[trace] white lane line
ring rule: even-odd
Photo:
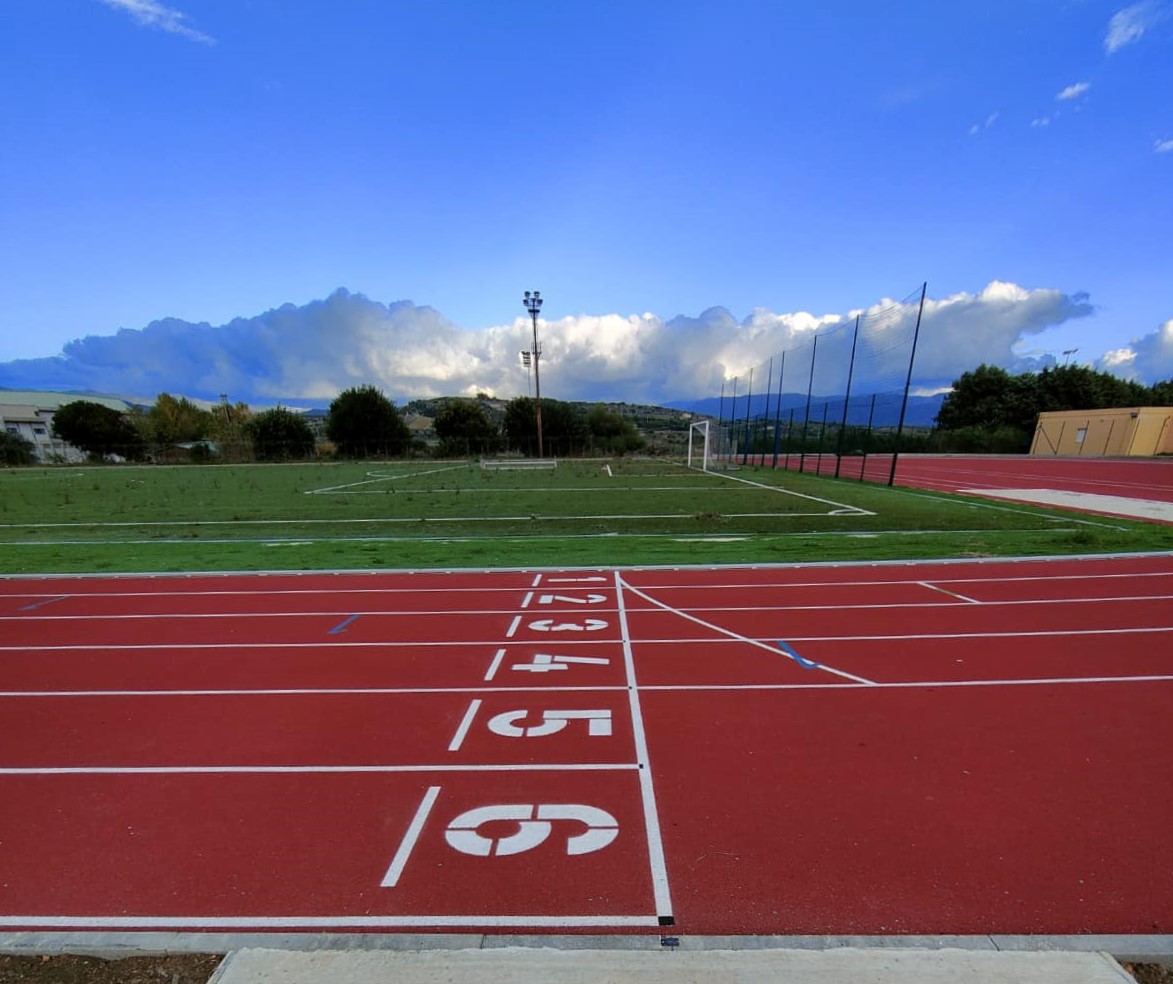
[[[532,591],[527,592],[522,601],[520,606],[523,610],[528,608],[531,603],[534,596],[534,592]]]
[[[312,643],[206,643],[103,644],[0,646],[0,652],[77,652],[160,650],[166,652],[186,650],[245,650],[325,648],[334,649],[362,647],[381,648],[488,646],[496,644],[493,640],[472,640],[468,641],[412,642],[385,641],[377,643],[364,642]],[[981,638],[1063,637],[1165,633],[1173,632],[1173,625],[1155,627],[1097,629],[946,633],[826,636],[787,636],[787,642],[888,641]],[[747,643],[785,657],[775,646],[766,641],[739,635],[694,618],[681,611],[668,609],[674,613],[725,635],[728,639],[670,637],[641,639],[641,644],[667,644],[674,645],[700,643],[712,644],[733,641]],[[598,637],[587,639],[558,639],[558,647],[623,643],[619,638]],[[640,594],[638,589],[631,588],[633,593]],[[822,669],[833,672],[823,664]],[[848,676],[843,670],[838,675]]]
[[[237,766],[156,766],[134,767],[99,766],[44,767],[0,767],[0,775],[115,775],[200,774],[294,774],[472,772],[607,771],[636,771],[639,765],[632,763],[528,763],[530,764],[422,765],[341,765],[271,766],[259,765]]]
[[[557,692],[595,692],[620,691],[627,688],[619,685],[599,685],[595,686],[499,686],[492,688],[470,687],[368,688],[293,688],[148,690],[104,690],[0,691],[0,698],[41,697],[141,697],[178,696],[246,696],[351,695],[451,694]]]
[[[918,584],[930,590],[939,592],[961,601],[973,604],[984,604],[978,600],[947,589],[927,581],[919,581]],[[894,608],[900,606],[890,606]],[[1020,604],[1025,602],[1016,602]]]
[[[507,649],[503,647],[498,649],[494,657],[484,678],[484,682],[491,682],[494,678],[497,672],[500,667]]]
[[[970,679],[943,681],[895,681],[871,684],[853,683],[689,684],[650,684],[639,687],[642,691],[683,692],[754,690],[803,690],[881,688],[1052,685],[1115,683],[1172,682],[1172,674],[1055,678]],[[319,690],[249,691],[8,691],[0,692],[0,698],[73,698],[211,696],[288,695],[397,693],[485,693],[481,688],[420,689],[408,691],[323,691]],[[628,690],[625,686],[599,687],[499,687],[490,689],[494,693],[521,693],[612,692]]]
[[[437,786],[431,786],[427,790],[381,882],[381,887],[395,887],[407,863],[441,788]]]
[[[623,582],[618,571],[614,571],[614,577],[626,672],[634,742],[639,769],[639,775],[656,910],[658,917],[672,918],[672,903],[657,807],[653,785],[651,765],[642,715],[623,594]]]
[[[540,585],[543,575],[540,573],[534,577],[531,587],[536,589]]]
[[[189,928],[212,929],[261,928],[374,928],[397,927],[525,927],[558,928],[658,926],[657,917],[644,915],[552,916],[484,915],[388,916],[177,916],[157,917],[153,916],[31,915],[0,915],[0,926],[48,928]]]
[[[790,659],[791,657],[779,648],[776,642],[772,644],[745,636],[701,619],[681,610],[673,608],[653,598],[640,590],[624,583],[633,593],[661,609],[714,631],[731,639],[763,649],[775,655]],[[875,681],[838,669],[820,662],[816,669],[863,684],[875,685]],[[786,636],[788,642],[805,641],[804,637]]]
[[[516,615],[506,633],[506,638],[509,639],[513,638],[522,621],[522,615]]]
[[[481,699],[475,699],[471,702],[448,747],[448,751],[455,752],[459,750],[469,730],[482,703]]]

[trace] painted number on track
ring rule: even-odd
[[[566,728],[570,721],[582,720],[587,722],[587,733],[591,736],[608,736],[612,734],[612,721],[610,709],[578,710],[559,710],[549,709],[541,712],[541,723],[524,727],[518,724],[532,712],[523,709],[504,712],[491,718],[488,723],[488,728],[497,735],[514,738],[542,737],[560,732]]]
[[[543,632],[569,632],[598,631],[604,629],[608,626],[608,622],[601,619],[588,618],[581,622],[557,622],[552,619],[542,619],[531,622],[528,628]]]
[[[544,843],[552,834],[554,821],[570,821],[587,826],[585,831],[567,836],[565,845],[566,855],[575,856],[602,850],[618,837],[618,822],[611,814],[599,808],[582,804],[501,804],[473,808],[451,820],[445,833],[448,844],[462,853],[482,857],[516,855],[533,849]],[[482,826],[496,821],[517,822],[517,830],[503,836],[486,836],[479,831]]]

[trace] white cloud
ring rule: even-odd
[[[1049,126],[1051,122],[1051,117],[1046,116],[1031,120],[1031,127],[1040,128]]]
[[[984,123],[976,123],[971,126],[968,131],[970,135],[975,135],[993,126],[999,117],[1000,112],[994,112],[988,115]]]
[[[181,12],[165,6],[157,0],[97,0],[105,5],[125,12],[140,24],[182,36],[194,41],[207,44],[215,44],[215,39],[186,25],[186,15]]]
[[[527,393],[527,376],[517,353],[532,342],[529,318],[472,331],[461,329],[433,309],[403,302],[385,305],[343,290],[303,306],[289,305],[217,327],[169,319],[109,336],[89,336],[70,343],[57,357],[0,363],[0,387],[55,388],[136,394],[169,392],[214,400],[219,393],[250,401],[303,400],[325,405],[343,388],[372,382],[397,400],[485,391],[506,397]],[[718,395],[723,382],[739,376],[744,386],[749,371],[786,351],[786,391],[804,390],[817,334],[816,393],[843,392],[856,313],[862,317],[853,388],[858,394],[903,387],[917,306],[915,297],[904,302],[880,301],[865,309],[840,314],[776,313],[760,307],[740,321],[721,306],[666,321],[653,314],[582,315],[541,322],[543,395],[565,399],[608,399],[656,403]],[[981,291],[926,300],[913,381],[931,391],[985,361],[1018,371],[1027,365],[1015,349],[1026,338],[1093,311],[1085,296],[994,281]]]
[[[1115,13],[1110,20],[1103,44],[1107,53],[1112,54],[1124,47],[1139,40],[1145,33],[1159,18],[1160,13],[1159,4],[1154,0],[1142,0]]]
[[[1085,82],[1079,82],[1068,86],[1058,93],[1055,98],[1060,101],[1068,101],[1076,99],[1088,92],[1091,87],[1091,83]]]
[[[1105,354],[1098,363],[1099,367],[1119,375],[1148,382],[1173,378],[1173,319],[1169,319],[1151,332],[1138,339],[1134,339],[1127,348],[1114,350]]]
[[[1164,153],[1173,152],[1173,139],[1160,140],[1159,139],[1154,142],[1154,151],[1158,153]]]

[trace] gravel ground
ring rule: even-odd
[[[93,957],[66,955],[44,956],[20,956],[0,955],[0,984],[206,984],[222,959],[219,955],[181,954],[177,955],[135,957],[109,960]]]

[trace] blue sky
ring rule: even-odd
[[[294,334],[305,364],[365,329],[321,321],[322,303],[342,287],[375,303],[354,316],[364,324],[413,311],[443,334],[450,358],[437,373],[407,372],[356,349],[357,370],[324,374],[315,387],[371,380],[402,396],[452,386],[524,387],[524,372],[483,379],[459,367],[491,347],[486,332],[523,334],[522,289],[543,290],[552,371],[575,347],[557,340],[614,318],[635,334],[591,351],[605,364],[649,330],[684,333],[716,306],[732,314],[731,336],[695,353],[734,373],[799,337],[796,316],[837,316],[907,294],[927,279],[931,299],[979,300],[997,283],[1000,326],[989,359],[1015,365],[1078,348],[1075,357],[1150,381],[1173,372],[1173,1],[857,2],[399,2],[395,0],[7,0],[0,12],[0,91],[5,92],[0,159],[0,260],[8,287],[0,297],[0,385],[59,385],[63,346],[93,335],[62,358],[93,389],[183,380],[191,347],[175,346],[169,376],[127,377],[117,366],[148,358],[167,364],[166,338],[215,329],[220,356],[266,330],[265,313],[290,302],[316,326]],[[366,347],[408,342],[412,328],[369,330]],[[1035,299],[1015,335],[1012,297]],[[1037,317],[1041,296],[1056,300],[1051,321]],[[942,341],[962,327],[936,323]],[[173,329],[142,340],[164,318]],[[753,330],[770,320],[765,343]]]

